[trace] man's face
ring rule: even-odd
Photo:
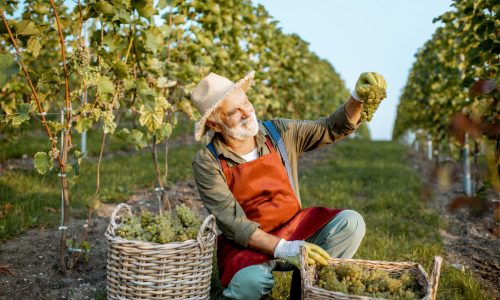
[[[217,112],[220,120],[220,122],[218,130],[236,139],[243,139],[255,136],[258,131],[258,126],[255,111],[252,104],[249,101],[246,95],[241,88],[237,88],[227,95],[224,102]]]

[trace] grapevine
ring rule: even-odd
[[[151,213],[146,211],[141,213],[140,217],[126,217],[116,230],[116,235],[125,239],[132,240],[136,240],[146,242],[160,243],[161,244],[178,241],[182,242],[187,240],[196,238],[201,225],[201,221],[189,207],[183,204],[176,207],[176,212],[175,216],[170,214],[160,215],[156,216]]]
[[[415,278],[411,275],[409,271],[405,271],[399,275],[395,275],[386,271],[373,269],[375,270],[368,269],[356,264],[348,263],[333,266],[331,265],[320,267],[318,274],[318,286],[328,290],[340,292],[347,294],[359,295],[376,297],[390,299],[409,299],[420,298],[424,296]]]
[[[124,135],[127,142],[143,147],[150,143],[154,153],[162,140],[167,154],[168,139],[177,121],[177,112],[184,112],[192,119],[196,118],[188,96],[196,83],[211,71],[236,81],[249,70],[256,70],[255,84],[248,96],[263,117],[279,116],[309,119],[333,110],[346,100],[349,94],[339,74],[328,61],[319,57],[309,49],[308,43],[295,34],[285,34],[263,5],[255,5],[250,1],[238,1],[222,4],[215,1],[158,1],[147,0],[129,4],[118,1],[78,1],[78,6],[74,10],[50,1],[34,0],[18,7],[15,0],[0,5],[0,26],[7,31],[0,38],[0,75],[0,96],[10,101],[1,101],[0,109],[1,123],[16,128],[28,120],[33,111],[25,112],[28,98],[34,100],[52,148],[51,153],[37,154],[34,167],[41,173],[50,169],[56,160],[64,175],[61,182],[64,198],[64,214],[69,217],[69,184],[76,179],[75,172],[65,172],[70,149],[77,149],[71,135],[76,131],[80,133],[97,128],[106,135],[113,135],[120,119],[125,125],[134,124],[134,138]],[[56,137],[51,132],[44,114],[53,114],[65,107],[65,121],[57,124],[64,131],[63,150],[57,151]],[[197,235],[195,229],[184,230],[175,216],[161,221],[163,226],[175,228],[175,238],[186,239]],[[153,159],[159,189],[167,184],[168,156],[165,156],[165,176],[161,176],[157,155]],[[162,231],[142,235],[167,241],[173,238],[167,232]],[[60,266],[64,269],[65,239],[60,244]],[[170,209],[167,194],[164,189],[160,199]],[[124,115],[114,115],[119,108],[130,111]],[[26,80],[19,80],[19,63]],[[64,86],[65,99],[57,96]],[[65,228],[69,220],[66,216],[61,227]],[[164,22],[164,26],[157,26],[160,20]],[[135,129],[137,119],[141,126]]]

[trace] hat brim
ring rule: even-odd
[[[195,125],[195,140],[197,141],[201,140],[202,137],[209,129],[206,123],[207,120],[212,113],[224,103],[224,98],[235,89],[239,87],[246,93],[250,88],[253,83],[253,79],[256,71],[251,71],[245,75],[245,77],[236,82],[233,88],[229,90],[221,96],[217,103],[208,110],[205,113]]]

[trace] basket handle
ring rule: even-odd
[[[121,203],[114,209],[111,215],[110,222],[110,229],[113,235],[114,233],[114,231],[118,226],[116,222],[116,218],[121,209],[125,209],[130,217],[132,214],[131,208],[128,204],[124,203]]]
[[[212,233],[217,236],[217,229],[216,227],[215,216],[211,214],[210,215],[206,217],[201,226],[197,236],[197,240],[200,246],[202,252],[204,251],[206,246],[204,240],[205,234],[208,230],[207,236],[211,233]]]
[[[307,260],[307,251],[306,247],[302,246],[300,248],[301,253],[300,258],[300,269],[301,283],[300,281],[301,287],[301,299],[305,299],[305,295],[306,287],[305,289],[306,281],[305,283],[306,277],[307,276],[308,276],[307,270],[306,268],[308,263]]]
[[[432,271],[430,280],[431,284],[431,300],[435,300],[436,298],[439,280],[441,267],[442,263],[442,257],[438,256],[435,256],[434,258]]]

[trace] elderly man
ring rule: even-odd
[[[234,299],[259,299],[270,292],[274,284],[272,270],[294,269],[299,266],[301,246],[305,247],[309,263],[325,264],[329,257],[351,258],[358,248],[365,232],[365,224],[360,214],[352,210],[331,209],[322,207],[302,208],[299,191],[297,163],[302,153],[337,141],[353,132],[359,123],[364,101],[355,92],[359,87],[374,85],[385,91],[386,83],[382,76],[375,73],[362,73],[353,95],[330,115],[313,121],[278,119],[261,123],[257,120],[254,108],[247,98],[246,93],[252,84],[254,72],[250,73],[236,83],[211,72],[195,88],[191,96],[192,102],[202,116],[197,125],[195,137],[198,141],[209,129],[215,132],[210,144],[200,150],[192,162],[195,180],[202,200],[208,211],[216,217],[218,226],[222,233],[218,240],[218,267],[225,296]],[[301,296],[295,291],[292,296]]]

